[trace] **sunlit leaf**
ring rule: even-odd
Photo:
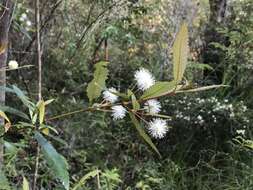
[[[38,103],[37,107],[39,112],[39,123],[42,124],[44,120],[45,114],[45,102],[42,100],[41,99]]]
[[[140,124],[139,121],[138,121],[133,113],[129,112],[129,113],[131,120],[133,123],[135,127],[139,133],[141,137],[145,140],[147,144],[149,144],[152,149],[159,155],[160,158],[161,156],[158,150],[154,144],[153,143],[149,136],[148,136],[143,128]]]
[[[49,129],[47,128],[45,128],[41,130],[43,134],[47,135],[48,137],[49,133]]]
[[[6,114],[2,111],[0,109],[0,117],[4,118],[7,122],[8,121],[9,124],[10,122],[10,121]]]
[[[188,33],[187,24],[184,22],[181,26],[181,27],[176,37],[175,41],[173,45],[173,72],[174,80],[178,83],[182,80],[186,67],[187,63],[187,59],[189,50],[188,41]]]
[[[38,132],[35,132],[35,137],[39,144],[42,148],[43,155],[44,155],[49,166],[54,173],[56,178],[60,179],[60,180],[65,188],[67,190],[69,189],[69,179],[68,166],[65,158],[57,152],[53,146]]]
[[[48,105],[52,103],[55,99],[52,99],[48,100],[44,102],[46,106],[47,105]]]
[[[23,178],[23,190],[29,190],[29,184],[26,178],[24,176]]]
[[[144,92],[144,93],[141,97],[141,99],[150,99],[158,97],[166,94],[170,92],[174,89],[175,89],[175,85],[176,85],[175,81],[170,81],[172,82],[157,82],[152,86]]]
[[[92,101],[100,96],[102,91],[105,87],[105,81],[107,80],[109,71],[108,70],[107,68],[108,62],[100,62],[95,64],[95,71],[93,76],[93,80],[88,84],[87,91],[87,95],[89,99],[90,102],[92,102]]]

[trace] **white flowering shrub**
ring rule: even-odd
[[[170,141],[183,143],[186,139],[192,138],[192,143],[196,145],[195,151],[199,151],[202,149],[209,149],[207,148],[216,149],[222,149],[227,146],[232,139],[238,136],[245,137],[249,136],[248,132],[252,125],[250,121],[250,114],[247,107],[243,101],[238,102],[234,103],[229,100],[225,99],[219,99],[213,96],[201,97],[197,95],[195,96],[183,96],[177,97],[173,99],[168,99],[164,101],[163,108],[164,110],[174,117],[168,122],[173,128],[171,132],[171,135],[168,140]]]

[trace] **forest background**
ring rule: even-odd
[[[1,118],[0,175],[0,189],[59,189],[85,189],[89,190],[100,189],[111,190],[115,189],[168,190],[253,190],[252,123],[253,100],[252,95],[253,75],[253,0],[80,0],[0,0],[0,114]],[[112,87],[123,92],[134,83],[134,73],[141,68],[146,68],[152,73],[157,81],[169,81],[173,79],[173,45],[183,23],[187,23],[189,39],[189,51],[187,65],[182,83],[189,88],[219,85],[223,84],[227,86],[189,93],[189,92],[161,98],[162,112],[167,118],[170,129],[164,138],[156,139],[151,136],[152,144],[145,138],[141,138],[129,117],[115,122],[108,112],[87,112],[82,110],[92,105],[86,92],[89,84],[95,77],[96,64],[106,63],[109,74],[106,83],[106,87]],[[28,114],[32,115],[31,124],[27,120]]]

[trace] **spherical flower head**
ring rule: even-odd
[[[123,106],[119,105],[117,106],[113,106],[112,109],[112,114],[113,120],[117,120],[122,119],[125,117],[127,111]]]
[[[143,90],[143,91],[148,89],[149,88],[154,85],[155,81],[154,77],[152,75],[147,69],[141,68],[140,70],[136,71],[134,76],[136,81],[137,81],[137,85],[139,89]]]
[[[160,112],[161,110],[161,106],[160,102],[154,99],[150,99],[152,100],[149,100],[146,102],[144,107],[147,112],[151,114],[156,114]]]
[[[118,91],[114,88],[109,88],[109,89],[103,92],[103,98],[107,101],[112,102],[110,103],[114,103],[118,100],[118,96],[112,93],[113,92],[117,93],[116,92]]]
[[[22,13],[20,18],[18,19],[22,22],[25,21],[27,18],[27,14],[26,13]]]
[[[27,19],[26,24],[28,27],[32,26],[32,22],[29,20],[28,21]]]
[[[149,126],[148,130],[151,136],[152,136],[157,139],[161,139],[165,136],[168,131],[168,129],[166,121],[162,119],[156,119],[152,120],[149,124]]]
[[[10,61],[9,61],[8,65],[9,69],[17,69],[18,68],[18,64],[17,61],[13,60],[12,60]]]

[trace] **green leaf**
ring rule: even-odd
[[[55,99],[52,99],[45,101],[45,105],[48,105],[52,103]]]
[[[187,24],[184,22],[181,26],[181,27],[176,37],[175,41],[173,45],[173,72],[174,80],[178,83],[182,80],[187,63],[187,58],[189,50],[188,43],[188,33]]]
[[[128,96],[132,97],[131,98],[132,104],[134,110],[139,110],[140,109],[140,105],[136,98],[136,97],[132,91],[130,90],[128,90]]]
[[[178,93],[183,93],[192,92],[196,92],[208,90],[216,88],[225,87],[230,87],[227,85],[209,85],[211,86],[206,86],[193,89],[181,90],[175,92]]]
[[[152,149],[159,155],[160,158],[161,156],[158,150],[154,144],[153,143],[149,136],[147,135],[145,131],[141,126],[139,122],[136,118],[134,114],[130,112],[129,113],[130,117],[135,127],[139,133],[141,137],[145,140],[147,144],[149,144]]]
[[[174,89],[176,84],[175,81],[170,81],[172,82],[157,82],[152,86],[144,92],[144,93],[141,97],[141,99],[150,99],[158,97],[166,94],[170,92]]]
[[[18,148],[12,143],[5,141],[4,140],[5,154],[6,155],[8,155],[13,156],[17,154],[18,150]]]
[[[93,80],[88,84],[87,91],[87,95],[89,99],[89,100],[92,104],[92,101],[100,96],[102,91],[105,87],[105,81],[107,80],[109,71],[108,70],[107,68],[108,62],[100,62],[95,64],[95,71],[93,76]]]
[[[13,90],[14,92],[23,103],[29,110],[29,111],[33,111],[35,108],[35,104],[29,100],[30,99],[26,96],[25,95],[22,90],[20,90],[17,86],[13,85],[12,88],[13,86]]]
[[[214,70],[213,67],[209,66],[211,65],[201,63],[191,62],[190,63],[187,67],[188,68],[190,68],[202,70],[209,70],[213,71]]]
[[[100,171],[96,169],[97,170],[92,171],[88,173],[80,179],[80,181],[74,186],[72,190],[75,190],[82,187],[84,184],[85,186],[86,181],[90,178],[94,178],[95,176],[99,175]]]
[[[111,93],[124,99],[124,100],[128,100],[129,98],[126,94],[118,92],[108,91]]]
[[[1,168],[0,170],[0,180],[1,190],[11,190],[9,183],[3,171],[2,170]]]
[[[29,117],[24,113],[18,110],[11,107],[0,105],[0,109],[1,111],[10,113],[23,118],[29,120]]]
[[[4,119],[10,123],[10,121],[6,114],[2,111],[0,109],[0,117],[4,118]]]
[[[49,166],[52,170],[57,178],[61,181],[66,190],[69,190],[69,179],[68,166],[65,158],[57,152],[53,146],[38,132],[35,132],[35,137],[39,144],[42,148],[43,153]]]
[[[42,124],[44,120],[45,114],[45,102],[42,100],[40,100],[37,105],[37,106],[39,113],[39,123]]]
[[[29,190],[29,184],[26,178],[24,176],[23,178],[23,190]]]
[[[160,114],[147,114],[147,115],[160,118],[170,119],[173,117],[169,116]]]

